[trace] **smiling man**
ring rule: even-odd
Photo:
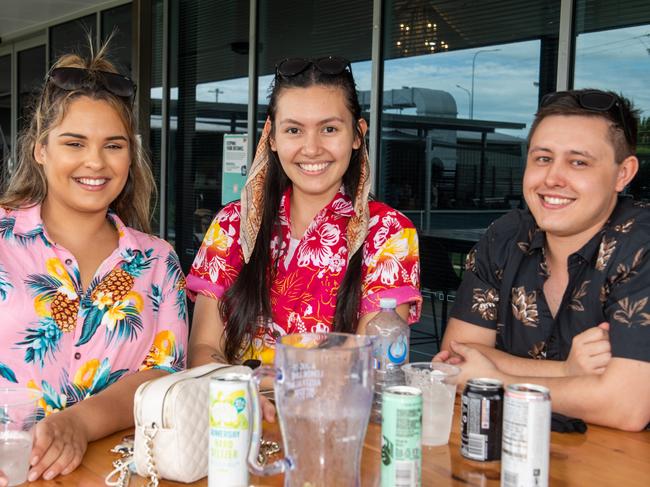
[[[523,189],[528,210],[515,210],[495,222],[468,256],[464,278],[459,289],[438,360],[461,361],[462,381],[472,377],[494,377],[508,383],[533,382],[550,388],[554,411],[606,426],[635,431],[643,429],[650,420],[650,210],[645,205],[619,195],[637,174],[639,162],[636,155],[637,114],[628,100],[613,93],[593,89],[553,93],[544,98],[531,128]]]

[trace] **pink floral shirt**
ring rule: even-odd
[[[185,280],[176,255],[170,245],[162,240],[126,227],[116,215],[108,214],[119,233],[119,246],[99,267],[87,290],[83,291],[77,262],[71,253],[50,239],[44,229],[39,206],[15,211],[0,210],[0,378],[0,387],[21,386],[39,389],[43,394],[37,414],[39,418],[99,392],[124,376],[139,370],[157,368],[172,372],[184,368],[188,336]]]
[[[354,212],[350,198],[340,191],[329,204],[319,212],[298,242],[290,238],[289,190],[283,197],[279,215],[282,234],[272,239],[271,250],[273,257],[281,256],[270,297],[273,311],[273,320],[254,337],[252,349],[246,351],[243,358],[259,358],[266,363],[271,361],[274,344],[278,337],[290,333],[331,331],[336,305],[336,296],[346,271],[348,258],[346,230],[348,221]],[[379,310],[379,299],[386,297],[396,298],[398,304],[410,303],[409,323],[417,322],[420,310],[418,239],[416,231],[412,224],[404,215],[380,202],[370,202],[370,218],[369,233],[363,247],[362,276],[362,298],[359,312],[360,316]],[[234,202],[223,208],[214,219],[206,234],[188,276],[188,291],[219,299],[234,282],[243,264],[243,257],[239,239],[240,223],[240,202]]]

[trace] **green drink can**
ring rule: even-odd
[[[382,429],[381,468],[381,487],[421,487],[421,439],[422,417],[422,394],[419,388],[404,386],[394,386],[386,389],[382,395]]]

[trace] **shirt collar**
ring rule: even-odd
[[[15,210],[8,212],[6,217],[15,218],[14,231],[12,232],[16,235],[37,234],[42,234],[43,238],[50,244],[54,244],[45,231],[41,215],[41,203],[36,205]],[[118,246],[121,254],[124,249],[141,249],[139,245],[132,229],[128,228],[115,213],[109,211],[107,217],[113,224],[118,232]]]
[[[7,212],[7,218],[14,218],[14,228],[13,233],[15,234],[22,235],[36,233],[40,232],[44,234],[43,223],[41,217],[41,204],[37,204],[33,206],[21,208],[17,210],[11,210]]]
[[[614,226],[624,224],[629,216],[628,209],[631,205],[631,199],[619,197],[617,203],[608,220],[605,224],[583,247],[576,251],[573,255],[577,255],[588,262],[592,261],[596,255],[603,237],[615,231]],[[529,236],[530,250],[541,249],[545,246],[545,232],[541,231],[530,214],[533,223],[529,230]]]
[[[321,215],[327,212],[343,217],[352,217],[354,214],[354,207],[351,198],[346,194],[343,184],[341,186],[333,198],[317,215]],[[282,224],[288,225],[290,221],[290,199],[292,188],[290,185],[282,196],[280,207],[280,220]]]

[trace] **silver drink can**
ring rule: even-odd
[[[505,390],[503,417],[501,467],[501,487],[548,487],[550,442],[551,402],[549,390],[542,386],[531,384],[511,384]]]
[[[212,378],[210,382],[209,399],[209,436],[208,487],[245,487],[249,486],[249,480],[247,460],[250,442],[250,422],[251,416],[248,386],[250,375],[233,373]]]

